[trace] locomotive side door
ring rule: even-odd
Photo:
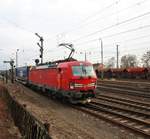
[[[62,87],[62,69],[60,68],[58,68],[57,73],[57,89],[61,89]]]

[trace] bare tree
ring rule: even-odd
[[[150,50],[148,51],[144,54],[143,55],[141,59],[144,67],[150,67]]]
[[[136,55],[132,55],[128,54],[129,55],[125,55],[121,57],[121,66],[122,68],[135,67],[137,66],[137,60]]]
[[[115,66],[115,57],[111,57],[110,60],[109,58],[106,64],[106,67],[109,68],[114,68]]]

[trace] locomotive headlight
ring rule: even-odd
[[[74,89],[75,88],[75,84],[71,82],[70,85],[70,89]]]

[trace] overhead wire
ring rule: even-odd
[[[112,34],[104,36],[102,37],[104,38],[108,38],[120,35],[126,33],[133,32],[138,30],[147,29],[145,28],[150,28],[150,25],[143,25],[145,26],[140,26],[136,28],[129,29],[124,31]]]
[[[129,41],[132,41],[144,38],[150,37],[150,34],[146,35],[144,35],[139,37],[128,39],[121,41],[116,42],[118,43]],[[89,43],[94,41],[98,41],[100,39],[99,38],[95,39],[89,40],[88,41],[75,44],[78,46],[80,45]],[[109,45],[113,45],[111,44],[105,44],[105,46]],[[91,49],[92,49],[92,48],[91,47]]]
[[[125,8],[118,11],[116,12],[119,13],[120,13],[128,9],[133,8],[133,6],[139,5],[138,6],[146,2],[147,1],[149,0],[142,0],[141,2],[133,3],[135,4],[128,6],[130,7],[125,7]],[[105,16],[100,18],[100,20],[105,20],[103,19],[108,18],[108,16],[111,16],[117,13],[115,12],[112,13],[111,11],[111,14],[106,16],[105,14]],[[100,21],[98,20],[97,19],[91,22],[95,23],[95,21]],[[87,24],[86,23],[86,25],[87,25]]]
[[[114,5],[120,1],[121,0],[116,0],[116,1],[105,7],[99,11],[93,14],[88,16],[81,21],[81,23],[82,24],[82,22],[85,22],[91,18],[92,18],[97,15],[100,14],[106,10],[110,8]],[[49,40],[53,38],[53,37],[57,37],[59,34],[72,32],[74,29],[69,29],[71,30],[64,31],[60,33],[57,33],[57,34],[46,39],[47,40]],[[80,26],[76,28],[81,28],[79,27],[83,25],[81,25],[78,25]]]
[[[15,27],[21,29],[19,30],[23,30],[29,33],[32,33],[33,35],[34,32],[19,25],[13,21],[10,20],[5,17],[2,17],[3,19],[4,20],[10,24],[11,25]]]
[[[116,14],[116,12],[114,12],[106,16],[105,14],[105,16],[100,18],[100,20],[97,20],[97,19],[93,21],[93,20],[89,23],[90,22],[83,24],[85,23],[83,23],[75,29],[73,29],[69,31],[63,31],[66,33],[70,33],[74,31],[75,30],[77,30],[81,28],[83,29],[83,28],[88,26],[86,25],[89,25],[90,23],[90,25],[94,23],[96,22],[94,21],[98,21],[105,20],[105,18],[109,18],[108,17]],[[118,11],[117,13],[120,13],[124,11],[133,7],[134,6],[138,5],[138,6],[146,2],[147,1],[149,0],[142,0],[142,1],[132,4],[134,5],[130,5],[130,6],[125,8]],[[93,16],[94,16],[94,15],[93,14]],[[91,22],[92,22],[92,23],[91,24]]]
[[[93,14],[92,14],[81,21],[80,25],[74,29],[71,29],[67,31],[64,31],[64,33],[69,33],[74,31],[75,30],[80,28],[84,26],[86,24],[83,24],[83,22],[87,22],[89,19],[93,18],[98,15],[103,13],[108,9],[109,9],[113,6],[120,2],[120,0],[116,0],[116,1],[107,6],[103,8],[97,12]]]
[[[132,32],[143,29],[150,28],[150,25],[143,25],[145,26],[140,26],[136,28],[130,29],[120,32],[108,35],[104,36],[101,36],[101,38],[108,38],[120,35],[126,33]],[[79,43],[75,45],[79,45],[84,44],[98,40],[100,39],[98,37],[97,39],[93,39],[88,41],[83,42],[79,44]]]
[[[138,45],[144,44],[142,45],[149,44],[150,44],[150,41],[144,41],[137,43],[138,42],[134,43],[131,43],[135,45],[136,43],[136,47]],[[117,45],[112,45],[109,44],[109,46],[111,46],[113,47]],[[137,49],[133,49],[134,50],[142,49],[140,48],[135,48]],[[92,48],[88,49],[85,50],[89,50],[91,49],[94,50]],[[106,45],[103,46],[107,46],[108,46],[108,45],[107,43]],[[108,50],[104,50],[107,52]],[[132,49],[129,49],[131,50],[132,52]],[[149,35],[149,37],[150,37],[150,36]],[[129,41],[129,43],[130,43],[130,42]],[[127,42],[127,44],[128,44],[128,43]],[[105,48],[106,47],[104,47],[104,48]],[[109,50],[109,51],[110,51],[111,50]]]
[[[117,1],[113,2],[109,5],[101,9],[97,12],[93,14],[92,14],[81,21],[84,22],[92,18],[97,15],[102,14],[105,10],[109,9],[113,6],[120,2],[120,0],[115,0]]]
[[[145,13],[131,18],[120,22],[116,24],[111,25],[102,29],[88,34],[80,37],[74,40],[70,40],[73,42],[79,41],[80,40],[84,38],[86,38],[90,36],[92,36],[96,34],[107,30],[115,27],[123,24],[134,20],[140,18],[144,16],[146,16],[150,14],[150,11]]]

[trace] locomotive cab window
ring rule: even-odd
[[[94,71],[93,66],[83,65],[79,65],[81,66],[72,66],[72,71],[74,76],[95,76],[95,72]]]

